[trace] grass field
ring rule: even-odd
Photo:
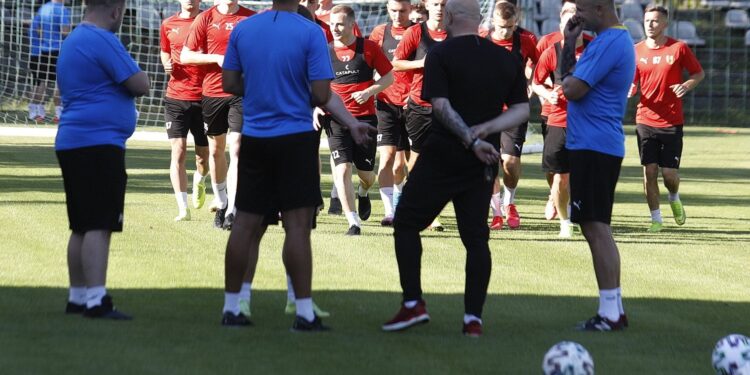
[[[634,136],[627,137],[628,150],[617,191],[613,227],[622,256],[624,303],[632,324],[626,332],[605,334],[575,332],[574,324],[596,312],[597,292],[588,249],[580,234],[570,241],[557,240],[557,224],[541,218],[547,192],[539,167],[540,155],[524,155],[524,175],[517,194],[523,229],[492,233],[493,274],[484,316],[486,334],[478,340],[461,337],[465,251],[460,243],[451,207],[443,211],[447,232],[424,232],[423,286],[433,322],[403,333],[385,334],[378,327],[395,313],[401,299],[391,231],[377,226],[383,211],[375,191],[373,217],[365,223],[361,238],[345,238],[345,218],[322,215],[313,236],[315,301],[334,315],[325,321],[335,329],[330,333],[307,335],[288,332],[293,319],[283,314],[286,286],[279,248],[284,234],[279,227],[270,228],[264,240],[253,295],[253,328],[230,330],[219,325],[223,296],[223,255],[228,233],[211,228],[212,216],[205,209],[193,212],[193,222],[173,223],[176,208],[168,177],[169,154],[166,143],[130,143],[127,156],[129,178],[124,232],[113,237],[108,286],[119,308],[136,316],[133,322],[90,321],[62,313],[67,292],[66,245],[68,233],[61,178],[50,138],[0,138],[0,374],[187,374],[390,373],[539,374],[544,351],[560,340],[574,340],[584,345],[592,353],[598,374],[711,374],[710,357],[716,339],[733,332],[750,334],[750,153],[750,131],[741,128],[737,134],[723,134],[710,127],[686,128],[681,194],[689,220],[682,228],[675,225],[664,203],[665,229],[661,234],[644,233],[650,221],[642,190]],[[330,190],[331,178],[326,173],[324,190]]]

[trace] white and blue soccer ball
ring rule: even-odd
[[[750,375],[750,338],[740,334],[731,334],[721,339],[717,342],[712,355],[712,365],[718,375]]]
[[[552,346],[545,355],[543,360],[542,367],[544,375],[594,375],[594,363],[592,358],[588,351],[581,345],[577,343],[569,341],[562,341]]]

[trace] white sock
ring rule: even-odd
[[[243,282],[239,293],[239,299],[249,301],[251,298],[251,283]]]
[[[37,104],[37,115],[42,117],[46,117],[46,110],[43,104]]]
[[[570,220],[571,219],[560,219],[560,223],[561,229],[563,228],[567,228],[571,226],[572,224]]]
[[[393,213],[394,209],[393,205],[393,201],[394,187],[382,187],[378,190],[380,190],[380,194],[382,202],[383,202],[384,208],[385,217],[393,217]]]
[[[393,187],[393,198],[392,202],[393,202],[394,215],[395,215],[395,211],[397,206],[400,199],[400,198],[404,184],[404,182],[400,183],[402,184],[394,184]]]
[[[103,286],[99,286],[91,287],[86,289],[86,302],[87,308],[92,308],[96,306],[101,305],[102,302],[102,298],[106,295],[106,291],[105,286],[101,285]]]
[[[240,296],[239,298],[240,293],[233,293],[225,292],[225,300],[223,310],[223,312],[229,312],[236,315],[240,313],[239,302]]]
[[[464,314],[464,316],[463,318],[464,324],[468,324],[472,321],[477,321],[481,324],[482,324],[482,320],[478,317],[474,315],[470,314]]]
[[[199,184],[200,183],[204,182],[206,176],[202,175],[196,170],[194,173],[193,178],[193,186],[195,186]]]
[[[570,217],[571,217],[571,211],[572,213],[571,207],[570,203],[569,205],[568,203],[567,210],[567,216]]]
[[[668,195],[669,198],[668,198],[670,202],[678,201],[680,200],[679,193],[671,193],[671,191]]]
[[[417,305],[418,301],[419,300],[411,300],[409,301],[404,301],[403,304],[406,308],[411,309],[415,307]]]
[[[334,185],[331,190],[330,197],[333,198],[338,198],[338,192],[336,186]]]
[[[660,209],[656,209],[651,211],[651,218],[652,222],[657,222],[662,223],[663,221]]]
[[[507,206],[511,204],[514,204],[516,188],[509,188],[506,186],[504,186],[503,203],[504,206]]]
[[[286,277],[287,283],[287,301],[295,301],[296,299],[293,284],[290,276],[287,273]]]
[[[61,116],[62,110],[62,106],[55,106],[55,116],[59,119]]]
[[[622,301],[622,298],[621,287],[617,287],[619,288],[616,288],[617,293],[618,307],[618,308],[620,315],[624,315],[624,309]]]
[[[212,181],[212,186],[215,197],[221,204],[221,210],[227,207],[228,202],[226,186],[226,181],[221,183],[213,183]]]
[[[72,287],[72,285],[69,289],[69,296],[68,301],[75,304],[81,305],[87,302],[86,294],[87,290],[85,286],[83,287]]]
[[[368,190],[370,189],[364,189],[361,184],[358,187],[358,196],[361,197],[366,197],[368,194]]]
[[[183,213],[187,211],[187,192],[182,192],[178,193],[175,193],[175,196],[179,210],[180,213]]]
[[[312,298],[304,298],[302,299],[296,299],[296,316],[300,316],[310,322],[315,321],[315,315],[313,309]]]
[[[490,204],[493,214],[493,216],[502,216],[501,214],[501,210],[502,194],[499,192],[492,194]]]
[[[347,220],[350,227],[353,225],[355,225],[359,227],[361,226],[360,223],[358,215],[356,211],[351,211],[353,212],[347,212],[346,215]]]
[[[606,318],[614,322],[619,321],[619,310],[617,294],[617,289],[609,289],[607,290],[599,290],[600,297],[599,298],[599,307],[598,312],[599,316]]]
[[[28,111],[29,113],[28,118],[33,120],[36,117],[37,113],[37,109],[36,104],[32,103],[29,103],[28,107]]]

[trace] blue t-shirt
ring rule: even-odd
[[[223,69],[242,72],[244,76],[243,119],[243,135],[264,138],[313,131],[310,82],[317,80],[331,80],[334,76],[330,57],[324,34],[319,31],[321,27],[295,13],[271,10],[248,18],[237,25],[231,34],[225,55]]]
[[[62,100],[63,108],[55,143],[56,150],[64,150],[99,145],[113,145],[125,148],[125,143],[135,130],[136,117],[134,96],[121,84],[141,70],[114,33],[90,24],[81,23],[64,41],[57,64],[57,80]]]
[[[590,88],[587,94],[578,100],[568,102],[566,148],[573,150],[589,150],[620,157],[625,155],[625,138],[622,122],[626,109],[628,91],[633,80],[635,72],[635,53],[633,43],[626,28],[615,27],[603,31],[587,46],[576,65],[573,76],[587,83]]]
[[[63,42],[62,28],[71,25],[71,19],[70,10],[61,3],[48,2],[42,6],[34,17],[29,31],[31,43],[31,55],[38,55],[43,52],[59,51]]]

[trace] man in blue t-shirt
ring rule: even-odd
[[[567,24],[564,31],[565,44],[562,52],[563,92],[569,102],[568,107],[566,147],[569,151],[571,204],[572,208],[571,221],[579,224],[591,250],[600,294],[599,312],[590,319],[580,324],[579,329],[593,331],[611,331],[624,329],[628,323],[622,304],[620,284],[620,256],[610,228],[615,189],[624,155],[624,134],[622,120],[626,110],[627,94],[635,72],[635,54],[633,45],[626,28],[620,24],[612,0],[578,0],[576,14]],[[585,28],[596,31],[598,36],[589,44],[576,64],[575,51],[575,41]]]
[[[70,10],[64,6],[64,0],[51,0],[40,7],[33,19],[29,31],[31,45],[29,67],[35,81],[35,88],[29,106],[29,119],[37,121],[44,121],[46,115],[44,105],[47,92],[55,88],[56,72],[56,63],[63,40],[71,29],[71,19]],[[56,90],[52,98],[55,104],[55,110],[54,123],[59,121],[61,109],[59,95]]]
[[[246,271],[253,274],[256,266],[260,241],[269,223],[276,221],[280,211],[286,236],[283,251],[284,264],[291,279],[296,297],[296,316],[292,329],[296,331],[319,331],[328,329],[314,312],[311,296],[312,265],[310,236],[316,209],[322,202],[318,164],[319,134],[312,127],[312,107],[323,106],[349,128],[358,144],[369,139],[370,126],[357,121],[346,111],[340,98],[330,93],[330,82],[334,77],[325,39],[318,26],[297,14],[298,0],[274,0],[271,10],[249,18],[236,26],[230,37],[223,64],[223,87],[226,92],[243,97],[243,126],[239,160],[236,204],[237,214],[226,249],[225,301],[221,324],[230,326],[249,325],[250,321],[239,309],[239,294]]]
[[[88,0],[86,14],[83,21],[69,36],[62,45],[57,68],[59,88],[62,96],[63,110],[55,142],[55,149],[62,173],[71,234],[68,246],[68,264],[70,287],[66,314],[81,313],[86,317],[127,320],[132,318],[114,309],[111,298],[105,288],[108,255],[111,232],[122,232],[124,199],[127,177],[125,169],[125,141],[134,133],[136,118],[134,97],[148,95],[150,82],[147,75],[142,72],[114,33],[120,27],[125,10],[125,0]]]

